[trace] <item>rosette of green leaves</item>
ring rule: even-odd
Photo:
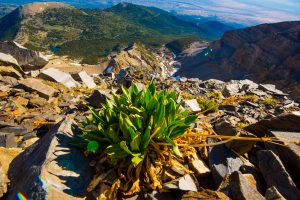
[[[179,156],[181,155],[177,145],[173,139],[183,134],[198,117],[190,114],[188,110],[183,110],[181,106],[183,102],[177,103],[178,95],[174,92],[169,92],[165,90],[156,91],[154,82],[151,82],[148,88],[139,91],[135,83],[128,89],[122,86],[122,95],[113,94],[113,101],[107,99],[106,103],[102,105],[102,110],[98,112],[94,108],[90,107],[91,116],[86,118],[85,126],[92,125],[96,126],[98,130],[84,130],[83,138],[88,141],[88,150],[93,152],[97,151],[99,147],[104,149],[107,154],[111,157],[112,161],[116,163],[121,160],[126,160],[128,164],[132,163],[135,167],[143,160],[147,152],[150,142],[162,142],[169,143],[173,148],[174,153]]]

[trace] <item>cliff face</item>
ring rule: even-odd
[[[179,70],[178,74],[184,76],[193,77],[197,77],[201,79],[206,79],[215,78],[224,80],[249,78],[257,82],[263,82],[274,83],[280,88],[284,88],[296,95],[300,94],[299,86],[300,80],[300,21],[295,22],[285,22],[273,24],[265,24],[249,28],[226,32],[220,40],[213,43],[204,51],[194,56],[185,58],[182,65],[183,67]]]

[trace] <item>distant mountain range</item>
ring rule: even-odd
[[[293,22],[284,22],[272,24],[265,24],[243,29],[226,32],[220,40],[212,43],[206,50],[194,56],[188,57],[183,60],[182,67],[176,74],[188,77],[197,77],[201,79],[208,79],[212,78],[226,81],[234,79],[238,80],[247,78],[262,83],[271,83],[276,84],[279,88],[290,92],[294,96],[300,96],[300,20]]]
[[[122,3],[105,10],[95,10],[75,8],[62,3],[34,3],[22,6],[0,19],[0,40],[15,40],[29,48],[42,51],[51,50],[57,54],[62,55],[68,55],[74,58],[82,58],[84,63],[97,63],[98,58],[107,56],[113,50],[115,46],[125,45],[131,42],[138,41],[154,46],[158,46],[182,37],[196,37],[200,39],[204,39],[213,40],[219,38],[225,31],[233,28],[215,21],[207,21],[204,23],[197,23],[179,18],[166,11],[157,8],[141,6],[127,3]]]
[[[300,4],[299,0],[286,0],[282,1],[274,0],[221,0],[185,0],[183,1],[173,0],[104,0],[57,0],[55,1],[65,3],[82,8],[107,8],[122,2],[128,2],[151,7],[153,6],[162,9],[180,14],[202,16],[210,18],[215,16],[219,21],[233,24],[241,24],[244,26],[251,26],[264,23],[271,23],[285,21],[300,20]],[[2,3],[18,4],[19,5],[34,2],[44,2],[48,0],[1,0]]]

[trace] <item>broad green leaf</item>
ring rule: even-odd
[[[129,148],[126,143],[126,141],[122,141],[121,143],[120,141],[120,147],[127,153],[133,156],[139,156],[142,154],[140,153],[133,153]]]
[[[173,140],[168,137],[165,138],[165,139],[167,143],[171,144],[172,145],[174,154],[178,156],[178,157],[182,157],[182,155],[177,145]]]
[[[141,141],[141,151],[144,152],[148,146],[150,142],[151,131],[153,123],[153,116],[151,116],[146,130],[142,136]]]
[[[137,134],[132,140],[130,143],[130,147],[133,152],[140,152],[140,148],[138,147],[140,147],[141,139],[141,135],[139,134]]]
[[[129,92],[127,88],[123,85],[122,84],[121,89],[122,91],[127,100],[131,100],[131,97]]]
[[[131,160],[135,168],[136,167],[140,164],[140,161],[141,163],[144,159],[144,156],[134,156]]]
[[[152,96],[155,94],[155,85],[154,81],[151,81],[151,82],[148,87],[149,91],[151,92]]]

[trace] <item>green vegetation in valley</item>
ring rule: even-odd
[[[126,46],[130,43],[135,42],[141,42],[149,46],[160,46],[176,39],[191,37],[193,39],[201,35],[199,28],[192,23],[184,21],[175,17],[171,14],[165,11],[155,8],[150,8],[126,3],[122,3],[106,10],[92,10],[72,8],[66,8],[48,9],[43,12],[27,18],[22,19],[19,14],[19,8],[1,19],[0,20],[0,40],[11,40],[16,39],[25,44],[26,47],[34,50],[45,51],[53,50],[54,53],[60,55],[66,55],[76,59],[81,59],[83,63],[94,64],[98,63],[101,58],[105,58],[116,46]]]
[[[176,54],[178,54],[184,50],[184,49],[188,48],[190,44],[194,42],[201,41],[199,37],[193,36],[195,37],[185,37],[174,40],[166,44],[166,47],[170,49],[170,50]]]

